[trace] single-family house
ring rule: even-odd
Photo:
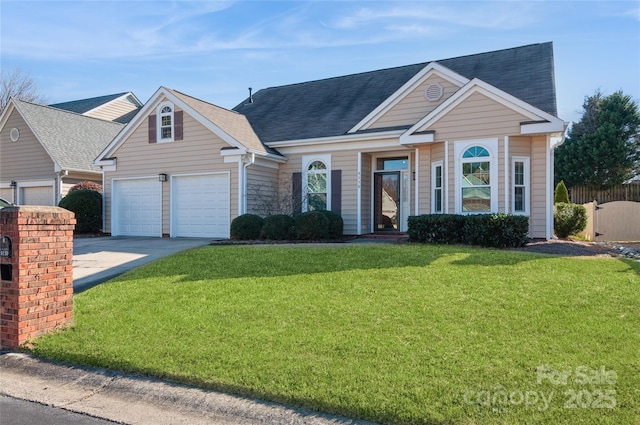
[[[124,124],[86,116],[60,109],[31,103],[12,98],[0,116],[0,197],[20,205],[56,205],[72,186],[83,181],[102,182],[102,170],[93,164],[94,159],[113,139],[124,126]]]
[[[105,232],[116,235],[228,237],[231,219],[246,212],[263,213],[266,203],[289,198],[294,212],[321,209],[336,211],[344,218],[344,234],[358,235],[387,230],[406,231],[408,216],[432,213],[472,214],[494,212],[528,215],[531,238],[551,238],[553,226],[553,148],[562,142],[567,123],[557,118],[552,43],[545,43],[258,90],[230,111],[162,86],[94,162],[104,169]]]

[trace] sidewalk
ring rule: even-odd
[[[235,425],[261,424],[350,425],[364,425],[369,423],[278,404],[259,401],[141,376],[123,374],[107,370],[70,366],[46,362],[24,353],[5,353],[0,356],[0,394],[20,399],[38,402],[43,404],[125,424],[190,425],[206,424]]]

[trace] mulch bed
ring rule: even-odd
[[[573,240],[535,240],[530,242],[524,247],[515,249],[520,251],[569,256],[588,256],[611,257],[619,257],[623,256],[620,251],[613,246],[599,243]]]

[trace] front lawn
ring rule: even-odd
[[[404,245],[270,247],[266,246],[213,246],[185,252],[159,261],[75,296],[75,325],[68,330],[39,338],[33,347],[36,354],[48,358],[163,377],[207,387],[385,423],[436,424],[638,424],[640,414],[640,263],[624,260],[559,257],[457,246]]]

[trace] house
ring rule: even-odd
[[[124,92],[110,95],[78,100],[54,104],[49,105],[49,106],[65,110],[87,116],[120,123],[127,124],[141,108],[142,104],[132,92]]]
[[[20,205],[56,205],[72,186],[83,181],[91,181],[102,182],[102,170],[92,163],[95,158],[123,128],[123,124],[90,117],[48,106],[39,105],[12,98],[0,116],[0,197]]]
[[[228,237],[230,220],[245,212],[264,213],[263,206],[275,198],[292,200],[294,212],[325,208],[340,213],[344,220],[344,234],[357,235],[387,230],[406,231],[408,216],[431,213],[469,214],[495,212],[528,215],[531,238],[551,238],[553,226],[553,148],[562,142],[567,124],[557,117],[551,42],[259,90],[230,111],[162,86],[94,162],[104,169],[105,231],[114,235]]]

